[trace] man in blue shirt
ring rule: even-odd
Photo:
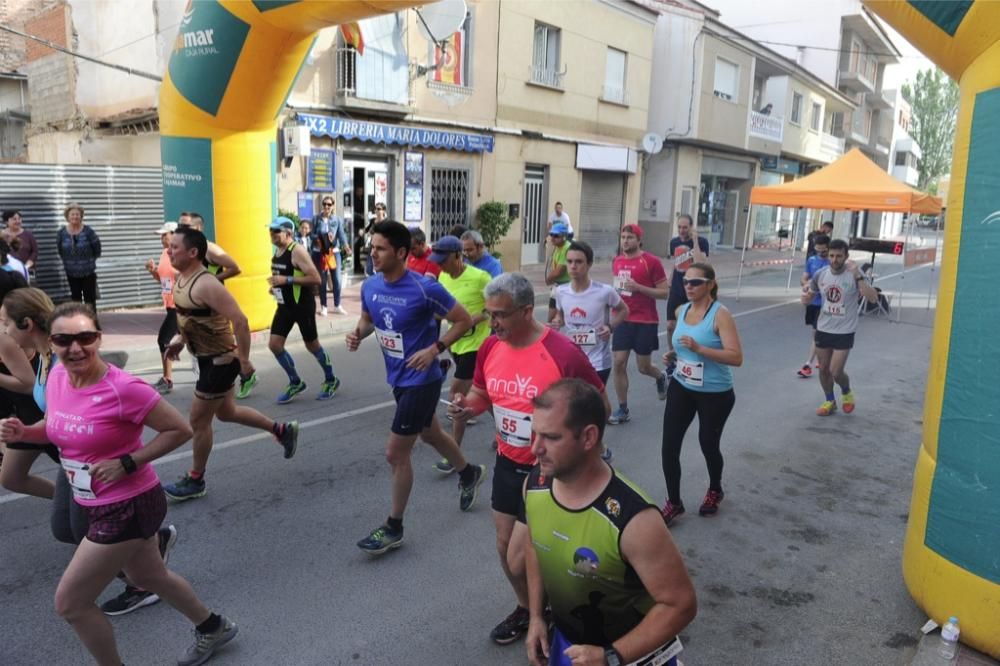
[[[461,238],[464,258],[466,263],[486,272],[492,277],[496,277],[504,272],[500,262],[487,251],[481,234],[473,229],[462,233]]]
[[[810,282],[814,275],[822,268],[829,265],[828,252],[830,237],[824,234],[818,234],[811,239],[815,253],[809,256],[806,261],[804,271],[800,281],[803,289],[807,289]],[[800,368],[797,373],[799,377],[808,378],[813,374],[812,366],[816,359],[815,333],[818,317],[822,304],[822,295],[817,293],[814,299],[806,306],[805,315],[805,323],[810,329],[810,354],[805,365]]]
[[[357,351],[362,339],[374,333],[383,354],[388,382],[392,387],[397,406],[386,449],[392,475],[392,505],[388,520],[356,544],[365,552],[376,556],[402,545],[403,531],[402,519],[413,482],[411,454],[418,435],[459,471],[460,509],[467,512],[475,503],[479,486],[485,478],[486,465],[469,465],[452,437],[443,431],[435,413],[444,379],[437,357],[472,327],[471,315],[437,282],[406,269],[406,261],[411,242],[410,231],[396,221],[385,221],[374,225],[371,254],[376,274],[364,282],[361,290],[362,314],[355,330],[346,336],[348,351]],[[448,332],[438,340],[438,316],[452,323]]]

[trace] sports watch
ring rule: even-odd
[[[131,474],[135,472],[138,466],[130,455],[127,454],[120,457],[119,459],[126,474]]]
[[[441,340],[437,340],[435,343],[437,349],[439,354],[444,352],[445,350],[446,352],[447,347]]]
[[[605,659],[608,665],[609,666],[625,666],[621,655],[612,645],[605,648]]]

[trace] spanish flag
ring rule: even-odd
[[[435,65],[438,66],[433,77],[433,81],[459,86],[464,85],[463,75],[464,47],[463,32],[459,31],[450,36],[447,41],[440,45],[435,46]]]
[[[346,44],[354,47],[359,55],[363,55],[364,49],[364,41],[359,22],[340,24],[340,29]]]

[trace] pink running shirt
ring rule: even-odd
[[[65,367],[59,363],[51,370],[46,387],[46,432],[49,440],[59,448],[64,470],[74,491],[74,499],[83,506],[100,506],[130,499],[158,485],[159,480],[151,465],[140,465],[135,472],[111,484],[104,484],[88,476],[87,467],[98,462],[130,454],[142,448],[143,420],[162,397],[145,382],[109,365],[106,375],[93,385],[77,389],[71,386]],[[91,492],[85,491],[88,484]]]

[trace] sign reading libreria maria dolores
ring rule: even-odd
[[[324,136],[377,143],[452,150],[470,152],[493,152],[494,137],[486,135],[454,132],[369,122],[311,114],[298,113],[297,117],[308,126],[313,136]]]

